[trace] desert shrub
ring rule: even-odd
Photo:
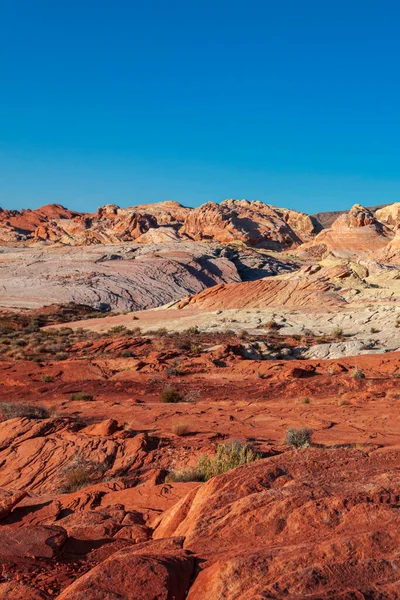
[[[263,324],[262,327],[272,330],[278,330],[282,328],[283,326],[284,325],[280,324],[273,320],[272,320]]]
[[[182,482],[205,481],[203,473],[196,467],[190,468],[185,468],[178,470],[171,470],[165,479],[166,483],[178,482]]]
[[[238,339],[240,339],[242,340],[247,338],[248,336],[248,335],[247,331],[243,330],[240,330],[237,334]]]
[[[332,336],[337,339],[341,339],[343,336],[343,329],[339,327],[335,327],[332,332]]]
[[[22,403],[4,402],[0,404],[0,411],[3,415],[6,420],[19,417],[24,417],[32,419],[40,419],[49,418],[49,413],[45,407],[38,405],[33,405]]]
[[[184,436],[188,435],[191,431],[191,428],[190,423],[181,420],[174,422],[172,425],[171,430],[175,435],[180,436]]]
[[[41,378],[44,383],[49,383],[54,381],[54,377],[50,375],[46,374],[43,374]]]
[[[207,481],[213,477],[220,475],[239,466],[253,462],[261,458],[260,454],[256,453],[250,445],[236,440],[217,445],[216,455],[212,458],[207,455],[200,456],[196,467],[186,468],[179,470],[172,470],[166,478],[167,482]]]
[[[295,429],[289,428],[287,431],[285,440],[286,444],[292,446],[296,448],[308,448],[311,444],[311,440],[313,431],[309,428],[305,428]]]
[[[186,351],[190,350],[192,343],[192,338],[189,336],[184,335],[180,334],[177,334],[174,338],[174,345],[176,349],[182,351],[182,350]]]
[[[168,335],[168,330],[164,327],[149,332],[150,335],[159,336],[163,337],[164,336]]]
[[[183,374],[184,370],[184,368],[180,361],[176,360],[172,366],[168,367],[165,371],[167,375],[172,376],[177,376]]]
[[[67,360],[69,357],[67,352],[57,352],[54,358],[58,361],[60,361]]]
[[[305,397],[303,400],[303,404],[310,404],[310,399],[309,397]]]
[[[197,325],[196,326],[192,326],[183,331],[182,330],[182,334],[191,335],[195,335],[200,333],[200,331]]]
[[[45,346],[44,351],[50,353],[54,353],[54,354],[62,352],[66,349],[65,348],[64,344],[56,343],[52,343],[54,344],[49,344]]]
[[[127,329],[125,326],[121,325],[117,325],[109,329],[108,333],[111,334],[116,334],[127,331]]]
[[[207,455],[200,456],[198,463],[198,468],[204,476],[205,481],[215,476],[219,475],[239,466],[253,462],[261,458],[260,454],[256,453],[250,445],[236,440],[224,443],[218,445],[215,457],[211,458]]]
[[[91,401],[93,400],[93,396],[87,393],[81,392],[77,392],[79,393],[75,393],[71,394],[70,399],[72,401]]]
[[[90,472],[86,467],[82,466],[76,466],[66,471],[63,482],[61,492],[64,493],[71,493],[79,490],[89,485],[91,481],[91,476]]]
[[[29,343],[25,340],[23,339],[19,339],[15,341],[15,345],[19,347],[26,347],[28,344]]]
[[[361,369],[355,368],[351,373],[351,377],[355,379],[363,379],[365,378],[365,374],[364,373]]]
[[[370,332],[372,333],[370,334],[375,334],[379,333],[379,329],[375,328],[376,327],[371,327]]]
[[[131,350],[125,350],[121,352],[121,357],[124,358],[129,358],[134,356]]]
[[[201,346],[197,345],[192,343],[190,346],[190,352],[196,356],[198,356],[201,354],[201,350],[202,350]]]
[[[182,401],[182,397],[180,393],[174,388],[169,386],[167,386],[162,390],[161,395],[161,401],[165,403],[176,403]]]
[[[59,335],[65,337],[72,335],[74,332],[72,328],[68,327],[61,327],[59,331]]]

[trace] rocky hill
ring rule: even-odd
[[[101,207],[96,213],[89,214],[70,211],[58,205],[49,205],[36,210],[10,211],[0,210],[0,240],[3,244],[18,243],[38,244],[42,242],[72,245],[85,245],[130,242],[144,243],[186,240],[207,240],[221,242],[240,241],[248,244],[266,248],[280,250],[297,246],[303,242],[310,240],[319,229],[317,222],[306,214],[291,210],[271,206],[260,202],[241,200],[227,200],[220,204],[208,203],[198,208],[186,208],[175,202],[167,202],[123,208],[112,204]]]

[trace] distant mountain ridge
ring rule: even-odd
[[[185,241],[227,243],[242,243],[246,245],[280,252],[304,247],[309,251],[321,254],[340,248],[346,229],[346,244],[367,252],[372,248],[381,248],[389,242],[400,222],[400,203],[387,204],[366,208],[356,204],[348,211],[325,212],[312,215],[255,201],[229,199],[219,203],[209,202],[196,208],[188,208],[174,201],[146,204],[122,208],[114,204],[108,204],[91,213],[72,211],[58,204],[47,205],[37,209],[16,211],[0,209],[0,243],[4,246],[28,246],[45,245],[82,246],[129,243],[146,244],[150,243],[157,244]]]
[[[319,224],[320,224],[322,228],[326,229],[330,227],[337,218],[344,214],[348,213],[350,209],[349,210],[320,212],[312,214],[311,216],[316,219]],[[390,206],[390,204],[382,204],[366,207],[373,213],[380,209]]]

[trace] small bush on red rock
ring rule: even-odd
[[[188,468],[177,471],[171,471],[166,480],[170,482],[195,481],[207,481],[213,477],[220,475],[239,466],[253,462],[261,458],[260,454],[256,453],[250,445],[236,440],[218,445],[215,457],[211,458],[206,455],[200,456],[197,466],[189,469]]]
[[[71,493],[79,490],[89,485],[91,481],[90,473],[85,467],[81,466],[76,466],[68,471],[65,475],[64,480],[62,487],[62,493]]]
[[[365,375],[363,371],[357,368],[355,368],[351,373],[351,377],[355,379],[364,379],[365,377]]]
[[[78,392],[80,393],[75,393],[70,396],[70,400],[73,401],[91,401],[93,400],[93,396],[89,394],[82,392]]]
[[[190,423],[181,420],[174,423],[173,424],[171,428],[172,432],[176,435],[181,437],[184,436],[188,435],[190,433],[191,429]]]
[[[22,403],[21,404],[9,402],[4,402],[0,404],[0,411],[3,415],[6,420],[14,418],[18,418],[25,417],[31,419],[44,419],[50,417],[49,413],[45,407],[38,405],[33,405]]]
[[[286,435],[286,444],[292,446],[296,448],[308,448],[311,444],[311,440],[313,431],[308,428],[303,428],[297,429],[288,428]]]
[[[182,401],[182,397],[180,393],[175,389],[171,387],[167,386],[162,390],[161,397],[162,402],[167,403],[176,403]]]

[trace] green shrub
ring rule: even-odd
[[[205,480],[226,472],[241,465],[247,464],[259,459],[261,455],[254,452],[253,448],[248,444],[233,439],[233,441],[217,445],[217,453],[213,459],[204,454],[199,458],[198,467],[203,474]]]
[[[169,473],[167,480],[172,482],[205,481],[224,473],[239,466],[253,462],[261,458],[260,454],[256,453],[250,445],[236,440],[218,445],[215,457],[210,457],[207,455],[200,456],[196,467],[179,470],[174,470]]]
[[[171,470],[165,479],[166,483],[178,482],[182,482],[205,481],[203,473],[196,467],[191,468],[186,468],[178,470]]]
[[[127,331],[127,329],[125,326],[121,325],[118,325],[113,327],[107,332],[110,334],[116,334]]]
[[[191,335],[195,335],[200,333],[198,326],[192,326],[182,331],[182,334]]]
[[[75,393],[71,394],[70,399],[72,401],[91,401],[93,400],[93,396],[87,393],[81,392],[77,392],[79,393]]]
[[[303,428],[297,429],[288,428],[286,435],[286,445],[290,445],[296,448],[306,448],[310,446],[313,432],[310,428]]]
[[[355,368],[351,373],[351,377],[355,379],[363,379],[365,378],[365,374],[364,373],[361,369]]]
[[[173,387],[167,386],[162,390],[161,394],[161,398],[162,402],[167,403],[176,403],[182,401],[182,397],[180,393],[175,389]]]
[[[91,482],[90,472],[86,468],[82,466],[77,466],[67,471],[65,475],[61,491],[64,493],[71,493],[79,490],[89,485]]]
[[[3,415],[6,420],[19,417],[25,417],[31,419],[42,419],[49,418],[49,413],[45,407],[38,405],[33,405],[22,403],[4,402],[0,404],[0,411]]]
[[[54,377],[50,375],[46,374],[43,374],[41,380],[45,383],[50,383],[54,381]]]
[[[337,339],[341,339],[343,336],[343,329],[339,327],[335,327],[332,332],[332,336]]]

